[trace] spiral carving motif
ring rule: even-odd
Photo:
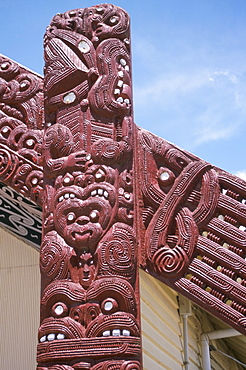
[[[68,260],[70,252],[70,248],[66,246],[62,238],[52,232],[47,234],[43,241],[41,246],[41,250],[40,265],[41,273],[46,281],[49,282],[60,279],[64,279],[68,277]]]
[[[0,148],[0,177],[6,181],[14,172],[18,165],[18,159],[15,155],[15,157],[8,151],[4,149]]]
[[[100,263],[99,274],[106,275],[116,275],[124,277],[126,279],[130,279],[132,278],[135,267],[136,252],[134,247],[135,245],[135,239],[133,235],[133,230],[129,225],[118,223],[113,226],[112,232],[110,237],[103,241],[98,251]]]
[[[166,278],[171,278],[169,277],[175,278],[179,276],[182,272],[186,266],[189,261],[187,255],[183,249],[178,246],[174,247],[176,248],[171,249],[168,247],[163,247],[157,250],[154,254],[152,258],[152,263],[154,264],[154,268],[156,272]]]
[[[1,58],[0,69],[0,77],[6,79],[4,80],[9,80],[13,78],[19,73],[20,69],[18,65],[12,61],[6,58]]]
[[[92,156],[96,163],[103,163],[107,165],[111,165],[115,163],[119,160],[121,153],[118,143],[112,140],[97,140],[94,144],[92,148]]]
[[[45,149],[50,151],[51,153],[51,158],[57,158],[69,155],[72,152],[73,146],[72,147],[73,141],[73,137],[70,131],[67,127],[64,126],[59,124],[55,124],[47,130],[45,135],[44,142]]]

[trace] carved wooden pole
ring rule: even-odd
[[[134,231],[133,182],[133,130],[129,18],[125,11],[115,6],[104,4],[89,8],[70,11],[54,17],[45,35],[45,98],[46,126],[43,145],[44,163],[43,239],[41,249],[42,296],[41,301],[41,324],[39,329],[38,370],[106,369],[123,370],[141,369],[138,280],[136,239]]]

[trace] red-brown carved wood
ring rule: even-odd
[[[44,79],[45,117],[46,125],[43,144],[44,168],[43,241],[41,247],[40,261],[42,278],[41,319],[37,360],[39,370],[72,369],[140,369],[140,337],[137,250],[134,219],[133,184],[133,134],[129,18],[125,11],[112,5],[104,5],[70,11],[54,17],[45,34],[45,75]]]
[[[7,58],[0,54],[0,179],[6,184],[10,186],[25,196],[31,199],[40,205],[42,201],[43,177],[41,151],[43,135],[44,112],[43,103],[43,78]]]
[[[241,332],[246,333],[245,307],[246,285],[246,264],[245,260],[246,240],[246,185],[244,181],[217,168],[144,130],[133,125],[132,104],[129,17],[125,11],[112,5],[103,4],[89,8],[73,10],[54,17],[45,35],[45,61],[44,96],[40,77],[2,56],[0,62],[0,98],[1,146],[0,179],[34,201],[43,205],[43,241],[41,246],[40,263],[42,277],[41,324],[39,329],[38,370],[78,370],[82,369],[105,370],[141,370],[140,322],[138,280],[138,266],[204,308]],[[45,125],[44,134],[42,112],[44,98]]]
[[[138,162],[137,166],[139,177],[138,210],[141,247],[140,266],[152,275],[187,297],[241,332],[246,333],[246,187],[246,182],[217,168],[187,152],[144,130],[139,129],[137,142]]]

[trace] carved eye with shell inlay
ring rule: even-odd
[[[90,219],[90,221],[96,223],[94,222],[98,222],[100,214],[98,211],[99,210],[92,210],[89,215]]]
[[[116,15],[114,15],[110,17],[108,21],[109,24],[113,26],[117,24],[119,21],[119,17]]]
[[[59,302],[55,303],[52,307],[52,316],[57,317],[63,317],[67,315],[68,313],[68,308],[66,304],[62,302]]]
[[[115,312],[119,309],[118,306],[118,304],[116,300],[112,298],[107,298],[102,302],[101,306],[102,312],[105,314],[111,314]]]
[[[67,218],[68,222],[73,222],[76,218],[76,217],[75,213],[71,212],[69,214],[68,212]]]

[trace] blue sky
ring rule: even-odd
[[[240,175],[246,179],[246,48],[246,0],[131,0],[119,1],[115,0],[114,4],[122,7],[130,14],[132,22],[131,32],[132,36],[134,92],[134,110],[135,122],[140,126],[162,137],[191,152],[207,161],[232,173]],[[43,34],[53,15],[67,10],[95,5],[94,1],[36,0],[6,0],[0,2],[0,20],[1,24],[0,43],[0,52],[39,73],[43,74],[42,45]]]

